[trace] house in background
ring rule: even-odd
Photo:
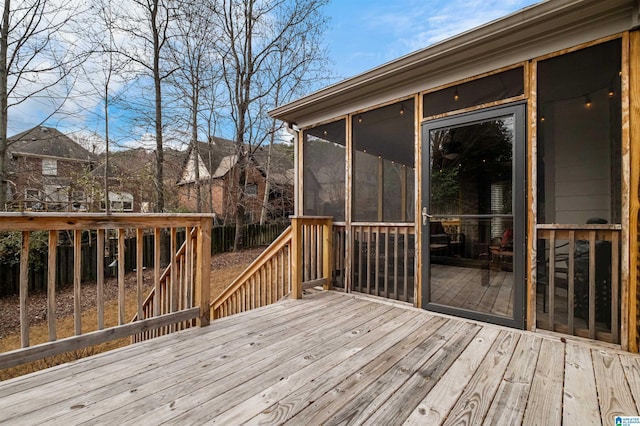
[[[198,143],[197,149],[189,148],[178,183],[180,203],[185,208],[195,211],[197,199],[196,186],[196,164],[199,172],[198,178],[202,189],[201,195],[202,212],[215,213],[217,220],[222,223],[234,222],[238,198],[238,188],[240,177],[235,142],[220,138],[212,138],[210,143]],[[260,148],[249,154],[246,169],[246,181],[243,189],[244,193],[245,223],[254,223],[259,221],[265,207],[266,220],[276,220],[288,217],[293,211],[293,156],[289,147],[279,144],[273,144],[271,152],[271,158],[269,163],[269,148]],[[264,200],[267,189],[269,193],[266,206]],[[267,168],[269,168],[269,178],[267,182]]]
[[[96,163],[96,156],[56,129],[43,126],[39,126],[8,138],[8,176],[10,192],[7,210],[64,211],[88,211],[87,196],[83,186],[78,183],[90,174]]]

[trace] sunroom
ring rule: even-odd
[[[639,4],[631,0],[552,0],[541,3],[406,56],[282,106],[270,112],[296,133],[296,215],[301,216],[330,216],[333,220],[333,286],[410,303],[428,310],[530,330],[540,329],[619,344],[625,349],[637,352],[638,222],[638,166],[640,159],[640,58]]]

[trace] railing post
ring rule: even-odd
[[[292,235],[291,249],[292,265],[292,281],[291,298],[298,299],[302,298],[302,272],[303,268],[302,261],[302,247],[301,243],[302,237],[302,218],[294,216],[291,217]]]
[[[324,290],[331,290],[332,286],[332,259],[333,261],[332,255],[333,251],[332,244],[332,236],[333,232],[332,225],[332,220],[333,219],[329,218],[325,220],[323,227],[323,272],[323,276],[325,279]]]
[[[202,218],[200,224],[198,231],[196,276],[195,295],[195,306],[199,307],[199,315],[196,321],[196,325],[201,327],[209,325],[210,319],[210,310],[209,306],[210,292],[211,252],[211,232],[212,222],[211,218]]]

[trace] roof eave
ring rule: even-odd
[[[455,52],[474,50],[474,56],[478,57],[499,51],[501,46],[514,44],[518,39],[529,40],[533,34],[524,30],[534,27],[538,29],[538,34],[560,33],[566,28],[573,25],[582,24],[591,17],[597,17],[622,11],[628,11],[631,18],[635,0],[549,0],[522,9],[511,14],[432,45],[315,92],[309,95],[269,111],[270,116],[286,122],[296,124],[298,119],[309,111],[315,112],[323,108],[319,105],[325,102],[325,108],[331,108],[331,100],[341,95],[350,94],[360,97],[364,97],[371,93],[375,93],[376,87],[382,85],[387,88],[394,85],[400,85],[404,82],[396,77],[404,73],[414,72],[422,70],[429,71],[429,65],[439,61],[438,68],[446,67],[448,61],[455,62],[458,58],[448,59]],[[591,8],[587,16],[577,12],[586,11],[587,6]]]

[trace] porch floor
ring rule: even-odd
[[[640,411],[640,357],[601,345],[497,327],[434,314],[397,304],[334,292],[321,292],[219,320],[207,327],[180,332],[0,383],[0,423],[21,424],[194,424],[209,423],[326,424],[347,423],[390,424],[410,423],[419,424],[612,424],[615,415],[637,416]]]

